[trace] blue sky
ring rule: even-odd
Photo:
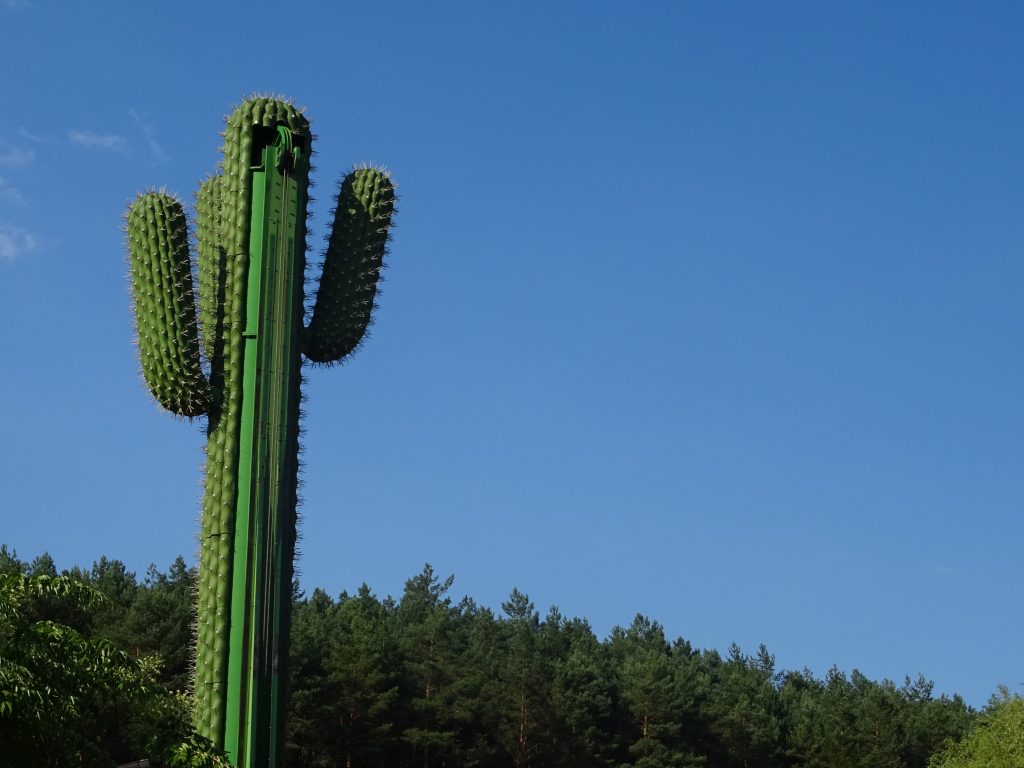
[[[48,549],[61,568],[112,555],[139,572],[195,552],[203,428],[157,412],[137,374],[120,221],[127,201],[141,189],[164,186],[186,197],[217,162],[221,119],[242,96],[257,91],[285,94],[307,108],[318,137],[316,233],[325,233],[329,193],[344,170],[364,161],[391,167],[402,195],[385,291],[369,343],[343,368],[311,371],[307,386],[300,570],[304,586],[394,593],[427,562],[456,577],[455,590],[496,608],[515,585],[538,605],[589,618],[599,635],[643,612],[700,647],[767,644],[783,668],[858,668],[873,678],[923,674],[980,706],[1001,682],[1020,690],[1022,483],[1024,284],[1024,103],[1020,98],[1024,9],[1019,3],[448,3],[326,4],[286,12],[271,4],[90,4],[0,1],[0,51],[7,116],[0,124],[0,345],[7,361],[0,382],[1,539],[27,558]]]

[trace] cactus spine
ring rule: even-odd
[[[151,192],[137,197],[127,212],[127,232],[141,369],[152,394],[163,407],[184,417],[208,416],[207,463],[200,540],[200,564],[195,673],[196,729],[226,750],[237,766],[278,766],[284,737],[284,671],[287,655],[295,539],[301,369],[303,358],[320,364],[340,361],[357,347],[369,323],[394,205],[393,187],[383,170],[359,168],[342,181],[311,321],[303,328],[309,160],[312,140],[307,119],[287,101],[255,97],[244,102],[227,120],[220,173],[202,183],[197,194],[196,242],[199,296],[197,321],[187,223],[181,204],[167,193]]]

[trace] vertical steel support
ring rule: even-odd
[[[274,142],[261,150],[261,163],[253,169],[243,365],[243,387],[231,609],[225,748],[237,768],[263,768],[279,765],[284,738],[283,678],[288,646],[286,630],[291,598],[292,517],[295,508],[294,479],[296,469],[289,446],[297,441],[300,370],[300,338],[303,315],[304,220],[300,220],[308,163],[304,147],[294,146],[291,132],[279,126]]]

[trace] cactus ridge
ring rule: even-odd
[[[219,172],[200,183],[195,198],[195,298],[188,227],[181,202],[164,192],[149,192],[136,198],[127,210],[126,225],[140,364],[144,379],[158,404],[185,417],[207,415],[206,467],[201,521],[194,675],[196,727],[241,765],[278,764],[283,740],[283,691],[297,518],[303,360],[327,364],[340,361],[357,349],[371,320],[395,202],[394,187],[383,169],[358,168],[342,180],[308,327],[303,328],[309,173],[313,138],[303,112],[283,98],[256,95],[242,102],[226,119]]]

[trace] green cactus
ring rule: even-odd
[[[370,319],[394,206],[394,189],[385,172],[374,168],[356,169],[342,181],[311,320],[303,327],[308,178],[312,136],[305,115],[284,100],[257,97],[245,101],[227,120],[220,173],[202,183],[197,194],[198,326],[189,249],[189,230],[181,203],[162,191],[140,195],[127,211],[127,232],[141,369],[154,398],[165,408],[184,417],[208,416],[207,460],[201,530],[195,666],[196,728],[228,753],[237,766],[279,765],[283,738],[284,694],[295,540],[301,370],[303,358],[316,363],[338,363],[359,345]]]

